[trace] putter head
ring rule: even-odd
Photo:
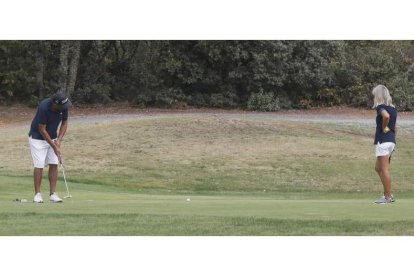
[[[63,197],[66,199],[67,198],[72,198],[72,196],[70,195],[68,195]]]

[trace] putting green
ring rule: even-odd
[[[95,190],[99,187],[78,183],[69,183],[74,198],[67,199],[61,204],[51,204],[46,199],[44,204],[31,204],[31,188],[29,184],[17,193],[26,195],[27,203],[16,203],[11,200],[17,196],[16,192],[9,190],[0,196],[0,221],[2,225],[0,234],[5,235],[379,235],[408,235],[414,233],[414,200],[409,198],[399,199],[395,204],[377,205],[372,203],[374,198],[362,197],[357,199],[336,197],[331,195],[316,199],[282,199],[275,193],[271,194],[231,193],[212,195],[182,194],[172,194],[162,190],[156,194],[109,191],[104,192]],[[28,182],[29,178],[2,177],[2,180]],[[59,193],[64,196],[64,190]]]

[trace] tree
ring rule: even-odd
[[[68,79],[67,92],[67,96],[70,97],[73,93],[75,86],[80,55],[80,51],[81,43],[80,41],[73,41],[71,45],[71,56],[69,68]]]
[[[380,83],[388,86],[399,108],[405,110],[414,110],[414,41],[409,41],[204,41],[82,41],[0,41],[0,102],[30,102],[33,106],[41,99],[63,89],[75,103],[106,103],[116,101],[126,101],[141,106],[183,107],[187,105],[224,108],[245,108],[271,110],[282,108],[305,108],[316,106],[346,105],[367,107],[371,105],[371,88]]]
[[[60,75],[59,86],[66,94],[69,98],[72,95],[75,87],[77,73],[80,55],[80,51],[81,43],[80,41],[61,41],[60,62]]]
[[[34,46],[35,50],[36,74],[36,92],[37,92],[35,96],[37,96],[41,99],[44,98],[44,60],[45,56],[44,43],[43,41],[37,41]]]
[[[18,41],[2,41],[0,44],[0,101],[5,101],[9,102],[16,101],[23,101],[28,103],[31,96],[35,88],[36,81],[33,73],[35,70],[35,61],[33,57],[33,50],[30,43]]]
[[[66,94],[67,92],[68,81],[69,73],[69,68],[68,63],[69,56],[70,42],[68,41],[61,41],[61,45],[60,54],[59,59],[60,57],[60,67],[59,74],[60,72],[59,84],[59,88],[63,90]]]

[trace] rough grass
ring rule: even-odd
[[[96,180],[108,184],[144,188],[156,188],[178,190],[252,191],[265,189],[270,190],[311,190],[376,191],[378,181],[373,170],[373,145],[368,130],[344,130],[340,127],[305,123],[255,121],[197,117],[191,118],[148,120],[126,123],[96,126],[94,128],[80,129],[69,138],[67,147],[68,165],[75,177],[84,182]],[[409,179],[414,176],[414,171],[405,170],[414,164],[410,156],[411,146],[403,140],[399,143],[395,161],[395,172],[396,182],[400,190],[411,190],[412,186]],[[85,178],[91,172],[92,178]]]

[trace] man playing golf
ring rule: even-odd
[[[384,85],[378,85],[373,89],[372,93],[374,97],[374,104],[373,108],[375,108],[377,112],[376,121],[376,130],[374,143],[376,147],[375,151],[376,153],[376,160],[375,169],[378,174],[383,185],[384,192],[382,196],[374,202],[378,204],[385,204],[395,202],[391,190],[391,177],[389,169],[392,153],[396,144],[396,129],[397,111],[392,103],[392,99],[388,90]]]
[[[62,162],[60,151],[60,146],[67,129],[68,109],[72,104],[62,91],[59,91],[51,97],[41,101],[38,107],[37,112],[31,124],[29,135],[29,141],[34,167],[34,183],[35,195],[33,201],[35,203],[43,203],[42,195],[40,190],[43,170],[44,167],[49,165],[50,201],[55,203],[62,202],[56,192],[56,188],[58,173],[58,164]],[[59,127],[59,134],[57,131]]]

